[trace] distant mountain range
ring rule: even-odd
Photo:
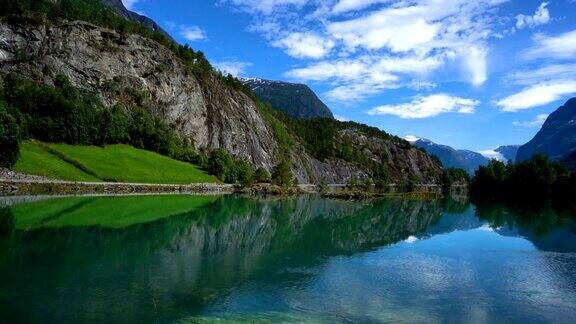
[[[572,98],[548,117],[541,129],[533,139],[518,149],[517,160],[521,161],[529,159],[534,155],[540,153],[546,155],[551,159],[557,161],[567,160],[573,164],[576,159],[576,98]]]
[[[446,168],[450,167],[465,169],[469,174],[473,174],[476,169],[480,166],[488,163],[490,159],[477,152],[466,150],[457,150],[449,146],[437,144],[427,139],[418,139],[412,142],[413,145],[423,149],[428,153],[437,156]]]
[[[317,118],[334,118],[330,110],[316,95],[307,85],[267,80],[256,78],[241,78],[240,80],[251,89],[254,94],[261,100],[271,105],[273,108],[281,110],[291,117],[300,119]]]
[[[428,153],[438,157],[446,168],[450,167],[463,169],[472,175],[476,169],[480,166],[488,164],[491,159],[499,160],[503,162],[507,162],[510,160],[514,162],[519,145],[514,145],[502,146],[489,153],[491,154],[478,152],[467,150],[458,150],[446,145],[438,144],[426,139],[412,139],[411,142],[414,146],[424,149]]]

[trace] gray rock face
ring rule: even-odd
[[[367,136],[364,134],[353,129],[349,129],[341,132],[341,136],[350,140],[360,146],[364,148],[364,153],[372,160],[384,164],[393,180],[398,183],[412,179],[423,184],[438,184],[442,173],[442,167],[435,162],[430,156],[414,147],[404,148],[390,141],[383,140],[379,138]]]
[[[75,86],[98,93],[106,105],[138,103],[150,108],[153,115],[171,124],[185,137],[191,140],[197,148],[204,147],[208,149],[224,148],[236,156],[246,159],[256,166],[261,166],[269,169],[273,166],[276,146],[272,132],[258,112],[253,101],[241,93],[233,92],[220,84],[216,79],[208,80],[206,84],[201,84],[169,50],[151,40],[135,35],[124,37],[112,31],[81,22],[75,22],[60,26],[15,26],[2,22],[0,26],[0,68],[5,71],[14,71],[27,77],[46,83],[52,83],[54,74],[65,74]],[[14,62],[14,52],[25,51],[30,59],[25,62]],[[45,67],[49,67],[51,74],[41,73]]]
[[[82,22],[59,24],[34,25],[22,22],[12,24],[6,21],[0,21],[0,71],[7,72],[11,71],[42,83],[52,84],[57,73],[66,75],[74,86],[98,94],[105,105],[111,107],[117,104],[128,106],[133,105],[148,107],[154,116],[170,124],[186,139],[193,143],[196,148],[216,149],[223,148],[238,158],[246,159],[255,167],[263,167],[270,172],[277,163],[277,143],[272,130],[260,113],[255,103],[247,96],[224,85],[214,76],[199,81],[172,52],[154,41],[135,35],[123,36],[113,31]],[[375,161],[385,163],[395,181],[399,182],[409,178],[424,183],[438,183],[442,169],[426,154],[413,148],[402,148],[391,142],[366,136],[354,130],[347,130],[340,135],[349,137],[352,142],[362,146],[368,156]],[[316,183],[323,179],[330,183],[346,183],[351,177],[362,178],[371,177],[370,172],[350,163],[339,160],[319,161],[309,155],[296,140],[295,147],[291,155],[295,176],[299,183]],[[26,53],[26,60],[17,60],[17,53]]]

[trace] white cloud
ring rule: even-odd
[[[501,27],[499,18],[496,14],[496,7],[509,0],[286,0],[221,0],[252,13],[254,20],[250,31],[262,33],[271,45],[281,48],[290,56],[300,59],[322,59],[322,61],[295,68],[285,73],[287,77],[301,80],[323,82],[331,88],[327,93],[331,99],[348,101],[359,100],[387,89],[434,84],[432,73],[446,67],[446,73],[458,74],[457,81],[465,81],[476,86],[484,84],[488,78],[490,48],[487,43],[490,38],[500,35],[493,30]],[[430,91],[431,86],[422,90]]]
[[[487,61],[486,63],[487,55],[487,50],[484,48],[480,48],[475,46],[471,46],[469,50],[468,54],[466,58],[466,64],[471,74],[471,83],[476,86],[479,86],[485,83],[487,79]]]
[[[374,115],[393,115],[405,119],[413,119],[433,117],[445,113],[457,113],[468,114],[473,113],[480,102],[476,100],[450,96],[445,94],[437,94],[424,97],[418,97],[409,103],[394,105],[386,105],[377,107],[370,110],[367,114]]]
[[[524,122],[514,121],[513,124],[514,126],[530,128],[534,128],[542,126],[548,117],[550,115],[544,114],[540,114],[536,116],[534,120],[530,121],[522,121]]]
[[[328,31],[335,37],[342,40],[346,46],[351,48],[362,47],[371,50],[377,50],[385,47],[390,49],[393,52],[405,52],[416,49],[420,46],[433,40],[439,31],[439,25],[426,21],[418,11],[413,9],[415,7],[406,7],[404,8],[388,8],[357,19],[332,23],[328,25]]]
[[[533,28],[537,26],[547,24],[550,20],[550,14],[548,8],[547,9],[548,4],[547,2],[543,2],[536,11],[534,15],[530,16],[521,14],[516,17],[516,29],[522,29],[528,27]]]
[[[442,64],[442,57],[435,57],[419,58],[415,56],[394,57],[374,56],[364,56],[354,59],[341,59],[318,62],[307,67],[290,70],[285,75],[290,78],[297,79],[301,81],[326,81],[336,85],[326,94],[329,99],[341,101],[354,101],[362,99],[368,95],[375,94],[385,89],[394,89],[405,85],[411,87],[418,85],[426,85],[431,88],[432,83],[424,80],[429,73],[439,68]],[[407,82],[402,81],[403,78],[410,78]]]
[[[334,41],[309,33],[301,33],[293,33],[286,37],[272,43],[277,47],[284,48],[287,54],[296,58],[310,58],[319,59],[326,56],[334,46]]]
[[[334,115],[334,118],[339,121],[343,122],[347,122],[351,120],[343,116],[339,115]]]
[[[536,85],[526,88],[515,94],[507,97],[497,102],[497,105],[504,111],[509,112],[513,112],[542,106],[562,99],[564,96],[576,93],[576,81],[565,81],[567,82],[553,83],[545,83]]]
[[[300,7],[306,4],[309,0],[224,0],[220,2],[230,2],[235,5],[248,11],[253,12],[257,12],[267,14],[272,14],[277,10],[292,6]]]
[[[249,62],[244,62],[236,60],[231,60],[229,61],[225,61],[217,62],[213,63],[216,69],[220,71],[224,74],[232,74],[232,75],[237,77],[242,75],[248,67],[252,66],[253,64]]]
[[[204,31],[200,27],[196,26],[187,26],[183,25],[181,26],[180,27],[180,35],[189,41],[197,41],[206,39],[207,37]]]
[[[141,0],[122,0],[123,5],[129,10],[133,10],[136,3],[140,1]]]
[[[533,69],[526,69],[512,72],[507,76],[506,81],[522,85],[532,85],[545,82],[573,80],[576,80],[576,64],[556,64],[554,65],[548,65]]]
[[[533,46],[523,53],[523,58],[528,59],[548,58],[565,59],[576,58],[576,29],[556,36],[537,35],[534,39],[535,44]]]

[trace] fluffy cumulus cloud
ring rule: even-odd
[[[298,58],[308,58],[319,59],[325,57],[334,46],[334,41],[309,33],[305,33],[295,32],[281,39],[274,41],[273,45],[277,47],[284,48],[289,55]]]
[[[530,60],[543,58],[566,59],[576,59],[576,30],[573,30],[556,36],[550,36],[539,34],[536,35],[534,39],[534,45],[523,53],[523,57]]]
[[[180,26],[180,35],[185,39],[188,41],[195,41],[204,40],[207,38],[206,34],[204,30],[197,26],[188,26],[182,25],[184,26]]]
[[[544,114],[539,114],[533,119],[535,120],[527,121],[517,121],[513,122],[513,125],[519,127],[534,128],[542,126],[548,117],[550,115]]]
[[[434,56],[424,58],[420,58],[414,55],[409,55],[401,57],[391,56],[365,55],[354,58],[338,59],[318,62],[302,68],[298,68],[288,71],[285,75],[290,78],[306,81],[328,82],[336,85],[326,94],[329,99],[341,101],[353,101],[362,99],[366,96],[377,93],[383,90],[397,88],[401,86],[423,87],[432,83],[420,82],[409,82],[410,77],[424,77],[433,71],[441,67],[443,58]]]
[[[537,84],[526,88],[515,94],[509,96],[498,101],[497,104],[501,110],[508,112],[514,112],[542,106],[562,99],[564,96],[576,94],[576,81],[567,81],[563,82],[557,82]]]
[[[406,119],[415,119],[433,117],[445,113],[454,113],[469,114],[474,112],[476,108],[480,103],[476,100],[451,96],[444,94],[429,95],[431,96],[413,98],[415,99],[410,102],[396,105],[387,105],[376,107],[367,112],[370,115],[391,115]]]
[[[548,3],[544,1],[538,8],[534,14],[535,15],[525,15],[521,14],[516,17],[516,29],[522,29],[528,27],[533,28],[537,26],[547,24],[550,20],[550,14],[548,8],[547,9]]]
[[[218,70],[225,74],[230,74],[237,77],[241,76],[245,73],[246,69],[253,65],[252,63],[248,62],[244,62],[235,59],[231,60],[218,62],[213,63],[214,67]]]
[[[498,35],[494,30],[499,23],[495,11],[505,0],[421,0],[401,1],[379,0],[222,0],[254,15],[254,22],[250,29],[263,34],[271,45],[283,49],[287,55],[304,61],[284,74],[288,77],[300,81],[319,81],[331,87],[325,95],[333,101],[351,101],[360,100],[386,90],[425,84],[434,85],[434,72],[440,69],[448,69],[457,74],[458,81],[465,81],[474,86],[480,86],[489,79],[489,39]]]

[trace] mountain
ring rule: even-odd
[[[501,146],[499,147],[494,151],[501,154],[503,158],[509,161],[514,162],[516,161],[517,152],[520,147],[520,145],[509,145],[505,146]]]
[[[121,0],[98,0],[102,3],[110,8],[119,15],[124,18],[133,22],[136,22],[146,27],[151,30],[161,32],[165,36],[172,39],[170,35],[165,31],[153,20],[147,17],[131,11],[127,9],[124,5]]]
[[[476,169],[480,166],[488,163],[489,159],[479,153],[467,150],[457,150],[449,146],[437,144],[427,139],[418,139],[412,142],[412,144],[425,150],[429,154],[437,156],[445,167],[449,167],[458,168],[466,170],[469,174],[473,174]]]
[[[316,183],[323,179],[330,183],[345,183],[352,178],[373,178],[382,173],[391,181],[402,185],[410,181],[425,184],[441,183],[442,167],[428,155],[401,139],[374,128],[352,122],[344,123],[329,119],[315,120],[285,121],[272,110],[259,104],[243,91],[239,82],[221,77],[204,58],[201,53],[157,37],[151,38],[144,33],[139,34],[111,29],[105,17],[83,13],[80,19],[76,16],[75,3],[101,4],[95,0],[70,0],[66,2],[66,19],[41,14],[42,19],[0,19],[0,87],[5,76],[10,73],[46,86],[52,86],[64,78],[72,86],[91,98],[100,100],[104,107],[112,109],[118,107],[124,111],[134,108],[146,109],[154,118],[175,130],[183,141],[190,144],[195,150],[209,152],[221,148],[235,157],[246,161],[254,168],[263,168],[270,172],[281,162],[288,161],[296,181],[301,184]],[[48,9],[55,2],[44,0],[41,7],[16,0],[4,0],[12,3],[11,9],[29,5],[25,12]],[[19,13],[5,10],[0,15]]]
[[[297,119],[316,118],[334,118],[332,113],[328,107],[324,104],[308,86],[304,84],[299,84],[276,81],[265,80],[257,78],[241,78],[240,80],[261,100],[269,104],[274,108],[281,110],[290,116]]]
[[[521,161],[529,159],[534,155],[540,153],[546,155],[552,160],[559,161],[566,158],[576,150],[576,98],[572,98],[550,115],[545,122],[540,130],[532,140],[519,148],[516,160]]]

